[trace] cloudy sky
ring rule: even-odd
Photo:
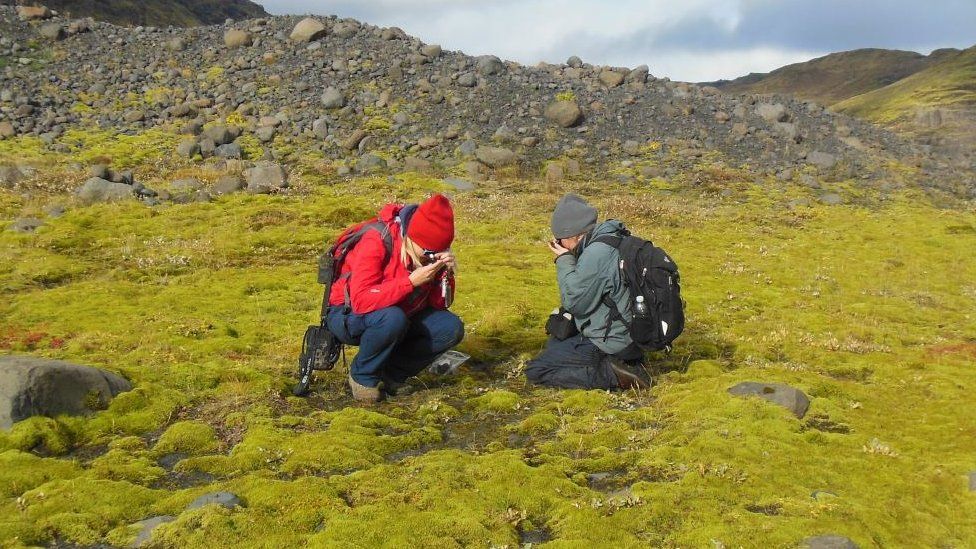
[[[653,75],[688,81],[706,81],[768,71],[786,64],[807,60],[830,52],[869,47],[912,50],[927,53],[942,46],[964,48],[976,44],[976,0],[517,0],[256,0],[273,14],[335,14],[382,26],[398,26],[422,40],[473,55],[490,54],[532,65],[540,61],[562,62],[571,55],[579,55],[588,63],[627,66],[648,65]]]

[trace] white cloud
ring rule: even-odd
[[[564,61],[569,55],[578,55],[589,63],[624,66],[649,65],[653,74],[679,80],[700,81],[731,78],[752,72],[766,72],[782,65],[807,60],[826,53],[858,47],[896,47],[922,49],[976,41],[976,28],[959,23],[976,12],[965,0],[942,0],[947,9],[924,8],[913,0],[861,0],[850,4],[845,0],[616,0],[344,0],[325,2],[314,0],[264,0],[265,7],[272,13],[317,13],[353,17],[378,26],[397,26],[425,41],[473,55],[493,54],[527,64]],[[939,35],[954,24],[956,28],[953,40]],[[929,13],[934,21],[920,20]]]

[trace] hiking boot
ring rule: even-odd
[[[367,387],[356,382],[351,375],[348,378],[348,383],[352,393],[353,398],[359,402],[376,403],[381,400],[381,393],[378,387]]]
[[[609,356],[609,364],[612,371],[616,377],[620,388],[624,390],[632,389],[639,389],[643,390],[650,389],[653,385],[652,379],[644,367],[642,363],[629,364],[621,360]]]
[[[382,380],[383,392],[390,396],[405,396],[414,392],[415,388],[404,380],[403,382],[397,381],[390,377],[383,375]]]

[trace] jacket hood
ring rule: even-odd
[[[618,220],[610,219],[598,224],[594,229],[592,233],[592,237],[607,235],[614,235],[622,231],[626,230],[624,224]]]
[[[377,215],[378,219],[386,223],[392,223],[405,205],[394,203],[385,205],[379,212]]]

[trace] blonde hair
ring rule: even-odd
[[[403,265],[407,268],[412,263],[415,268],[423,265],[417,250],[421,248],[414,242],[408,236],[404,235],[402,241],[400,258]]]

